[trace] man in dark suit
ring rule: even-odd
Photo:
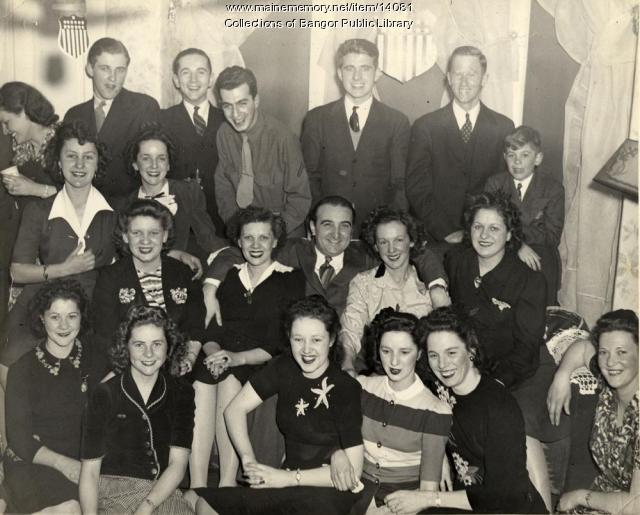
[[[363,39],[350,39],[341,44],[336,55],[337,74],[344,88],[344,96],[338,100],[311,110],[305,118],[301,140],[305,163],[309,176],[313,203],[327,195],[339,195],[351,201],[355,206],[357,222],[362,222],[373,208],[386,203],[403,210],[407,208],[405,193],[405,169],[410,127],[406,116],[373,98],[372,90],[381,73],[378,67],[378,50],[375,44]],[[354,229],[354,236],[358,236],[359,231],[357,225]]]
[[[219,215],[215,197],[214,174],[218,161],[216,142],[217,131],[225,119],[222,111],[211,104],[208,99],[208,91],[213,86],[211,60],[203,50],[196,48],[188,48],[180,52],[173,61],[173,83],[180,92],[183,102],[161,111],[160,118],[176,146],[175,163],[171,163],[170,177],[174,179],[193,179],[199,182],[205,194],[208,213],[213,221],[218,235],[224,236],[225,226]]]
[[[481,192],[488,177],[504,169],[502,153],[505,136],[515,128],[510,119],[488,108],[480,102],[480,95],[487,78],[487,59],[478,48],[464,45],[455,49],[448,63],[447,80],[454,98],[449,105],[421,117],[414,123],[411,134],[407,167],[406,192],[412,212],[426,227],[435,250],[444,252],[449,244],[459,243],[462,239],[462,217],[466,195]]]
[[[111,38],[101,38],[92,45],[89,51],[86,72],[92,80],[94,95],[92,99],[69,109],[65,116],[64,121],[83,120],[91,131],[96,133],[98,137],[107,147],[110,157],[105,173],[105,177],[97,186],[110,203],[117,197],[125,196],[135,190],[137,185],[132,175],[128,173],[125,155],[128,143],[138,131],[144,122],[157,121],[159,112],[159,106],[156,100],[147,95],[129,91],[123,88],[130,61],[129,53],[123,43]]]

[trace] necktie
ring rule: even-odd
[[[517,185],[517,190],[519,199],[522,203],[523,197],[522,188],[523,186],[521,182],[518,182]]]
[[[249,144],[247,133],[241,133],[242,139],[242,168],[236,194],[236,200],[239,207],[244,208],[250,205],[253,200],[254,176],[252,161],[251,150]]]
[[[349,123],[351,130],[355,132],[359,132],[360,130],[359,117],[357,112],[358,106],[354,106],[353,109],[352,113],[349,119]]]
[[[330,283],[333,278],[335,271],[334,267],[330,264],[332,257],[326,255],[325,262],[319,267],[319,275],[320,281],[324,289],[326,289]]]
[[[106,102],[103,100],[101,100],[95,110],[96,132],[99,133],[103,124],[105,120],[106,116],[104,109]]]
[[[194,105],[194,110],[193,119],[196,131],[200,137],[203,135],[205,131],[207,126],[205,121],[202,116],[198,113],[199,107]]]
[[[471,137],[472,132],[473,128],[468,113],[466,113],[466,120],[462,127],[461,128],[461,136],[464,142],[464,143],[468,143]]]

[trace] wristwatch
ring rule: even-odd
[[[299,468],[296,471],[295,477],[296,481],[296,486],[300,486],[301,478],[301,472]]]

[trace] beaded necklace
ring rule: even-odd
[[[35,350],[36,356],[38,360],[52,375],[56,376],[59,374],[62,360],[58,358],[54,365],[51,364],[46,360],[44,352],[39,343]],[[79,369],[80,368],[82,352],[82,344],[77,338],[74,343],[74,345],[77,350],[74,357],[70,354],[67,358],[75,369]]]

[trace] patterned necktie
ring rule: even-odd
[[[236,200],[239,207],[244,208],[250,205],[253,200],[254,176],[251,151],[247,134],[243,132],[241,133],[242,139],[242,168],[236,194]]]
[[[319,275],[320,281],[324,289],[326,290],[331,281],[334,277],[335,271],[334,267],[330,263],[333,257],[327,256],[325,258],[325,263],[322,264],[319,269]]]
[[[473,128],[470,120],[469,113],[466,113],[466,120],[462,127],[461,128],[461,136],[464,143],[468,143],[471,137],[472,132]]]
[[[349,123],[351,130],[355,132],[359,132],[360,130],[359,117],[357,112],[358,106],[354,106],[353,109],[352,113],[349,119]]]
[[[205,131],[207,126],[205,121],[202,116],[198,113],[199,109],[199,106],[194,106],[194,110],[193,119],[196,131],[200,137],[203,135]]]
[[[96,132],[99,133],[104,122],[106,118],[106,113],[105,115],[104,107],[107,103],[103,100],[101,100],[98,105],[95,109]]]
[[[518,196],[521,203],[523,199],[522,186],[523,188],[523,186],[521,182],[518,182],[517,184],[517,188]]]

